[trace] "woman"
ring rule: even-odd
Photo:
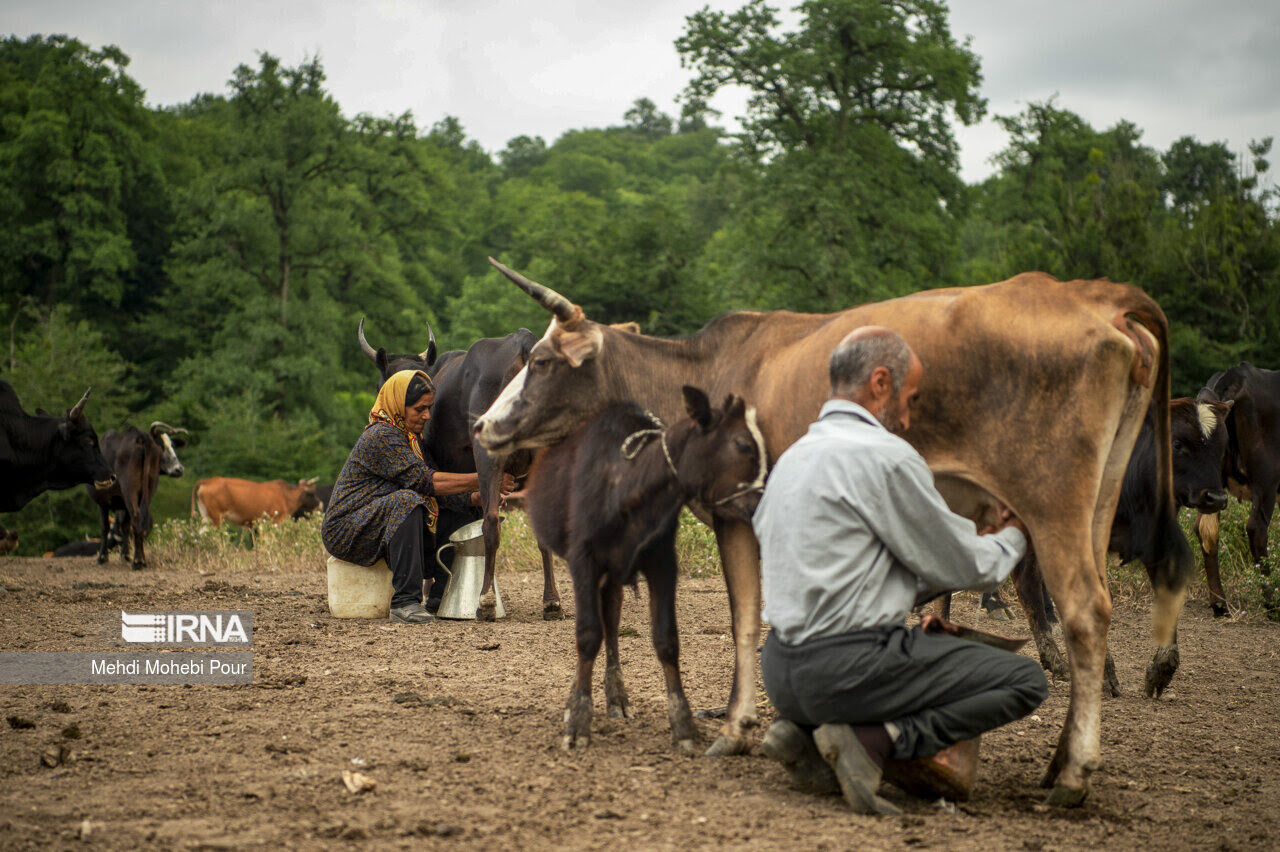
[[[455,509],[480,505],[477,474],[440,472],[425,453],[419,438],[430,418],[430,408],[434,401],[434,385],[425,372],[407,370],[396,373],[385,382],[369,415],[369,422],[349,456],[337,480],[322,524],[322,541],[327,551],[337,558],[367,566],[385,557],[393,573],[393,594],[390,617],[393,622],[424,623],[433,619],[422,603],[424,567],[434,548],[434,536],[440,503]]]

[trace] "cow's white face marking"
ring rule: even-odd
[[[161,462],[161,472],[169,476],[180,475],[184,470],[179,460],[168,434],[161,434],[160,438],[163,448],[163,452]]]
[[[1199,424],[1204,438],[1208,439],[1216,428],[1218,424],[1217,414],[1213,409],[1211,405],[1204,403],[1197,403],[1197,411]]]
[[[507,419],[521,396],[528,376],[528,365],[526,364],[503,390],[495,401],[476,423],[480,428],[481,440],[492,437],[493,424]],[[539,343],[548,340],[557,322],[553,319]]]
[[[504,420],[509,417],[514,406],[522,394],[529,370],[526,364],[517,374],[481,418],[481,432],[482,436],[491,429],[494,422]]]

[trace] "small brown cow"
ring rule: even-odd
[[[197,510],[202,518],[216,526],[225,521],[245,527],[264,517],[277,524],[293,517],[298,513],[312,511],[319,508],[319,500],[316,493],[316,479],[301,480],[295,485],[279,480],[260,482],[228,477],[214,477],[201,480],[193,487],[191,517],[195,517]]]

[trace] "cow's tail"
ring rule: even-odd
[[[1155,496],[1155,518],[1145,550],[1148,572],[1154,595],[1152,621],[1153,637],[1159,649],[1167,649],[1176,643],[1176,628],[1195,566],[1192,551],[1178,523],[1173,479],[1170,402],[1171,398],[1171,379],[1168,324],[1163,312],[1154,301],[1144,297],[1144,307],[1128,314],[1155,337],[1158,345],[1158,365],[1151,404],[1157,465],[1157,490]]]
[[[207,511],[199,495],[201,488],[204,484],[203,480],[196,483],[192,490],[190,514],[190,518],[194,520],[198,509],[201,519],[205,521],[209,520]]]

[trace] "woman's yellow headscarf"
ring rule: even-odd
[[[405,399],[411,382],[415,376],[420,376],[425,380],[430,391],[434,392],[434,383],[424,371],[406,370],[395,373],[383,384],[374,405],[370,410],[368,425],[380,422],[392,425],[405,435],[410,447],[417,458],[425,461],[419,441],[419,437],[409,430],[405,423]],[[433,497],[425,497],[426,509],[424,520],[427,528],[433,533],[436,529],[439,510],[437,500]]]
[[[424,371],[405,370],[393,374],[382,386],[374,405],[370,410],[368,424],[382,422],[393,426],[402,432],[406,437],[414,454],[420,459],[424,458],[419,442],[419,437],[410,431],[405,424],[405,401],[409,385],[415,376],[421,376],[425,381],[430,391],[434,392],[434,383]]]

